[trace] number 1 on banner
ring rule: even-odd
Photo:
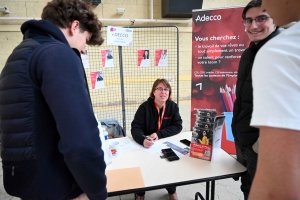
[[[199,83],[195,85],[198,86],[199,84],[199,90],[202,90],[202,83]]]

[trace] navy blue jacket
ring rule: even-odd
[[[97,121],[94,115],[87,86],[83,67],[78,50],[72,50],[62,32],[53,24],[48,21],[42,20],[38,21],[30,20],[20,27],[25,39],[17,46],[9,57],[0,76],[0,125],[2,144],[2,155],[4,187],[8,194],[25,199],[45,199],[61,200],[74,198],[84,192],[93,200],[101,200],[107,198],[104,155],[101,146]]]
[[[175,135],[181,132],[182,128],[182,120],[180,115],[178,106],[175,102],[171,101],[166,101],[166,109],[164,114],[164,118],[161,126],[161,130],[157,132],[158,128],[158,112],[155,106],[154,101],[150,96],[148,100],[141,104],[138,109],[135,115],[131,125],[131,133],[134,140],[138,143],[142,145],[145,138],[145,136],[151,135],[152,133],[156,133],[159,139]]]

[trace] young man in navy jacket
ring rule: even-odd
[[[21,26],[24,40],[17,46],[9,57],[0,76],[0,123],[2,142],[2,156],[4,186],[7,193],[25,200],[47,199],[51,200],[80,199],[103,200],[107,198],[104,154],[101,148],[97,121],[94,115],[80,54],[85,52],[86,44],[95,45],[100,45],[104,42],[100,31],[103,26],[91,9],[84,3],[79,0],[53,0],[47,4],[42,13],[42,21],[31,20],[26,22]]]

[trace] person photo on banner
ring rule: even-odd
[[[179,108],[177,104],[171,99],[172,89],[170,85],[166,79],[157,79],[153,84],[148,100],[141,104],[138,108],[136,112],[133,120],[131,124],[131,133],[134,140],[139,144],[146,148],[151,148],[152,144],[153,146],[157,140],[175,135],[181,132],[182,128],[182,120],[179,112]],[[169,187],[171,188],[166,188],[168,192],[170,200],[178,199],[176,192],[176,187]],[[136,195],[136,200],[143,200],[144,198],[145,192],[141,192]],[[152,170],[159,170],[159,165],[157,169]]]
[[[113,59],[113,56],[112,49],[107,49],[107,53],[106,58],[107,60],[112,59]]]
[[[99,71],[96,79],[97,83],[99,81],[103,81],[103,78],[102,71]]]
[[[167,53],[167,49],[163,49],[161,55],[160,59],[167,59],[168,54]]]
[[[267,12],[261,7],[262,1],[260,0],[252,0],[247,4],[242,13],[242,21],[246,32],[251,42],[248,48],[242,54],[239,64],[236,86],[236,99],[234,103],[233,116],[231,126],[236,148],[237,160],[247,168],[247,173],[241,176],[241,189],[244,195],[244,198],[247,199],[250,191],[251,185],[255,175],[258,155],[252,148],[252,146],[257,140],[259,136],[259,129],[252,126],[250,126],[250,122],[253,108],[252,77],[251,75],[253,63],[256,55],[260,48],[271,39],[280,33],[280,29],[274,24],[273,20]]]
[[[199,139],[200,144],[209,145],[209,138],[208,140],[206,130],[203,130],[202,133],[202,137],[203,138]]]
[[[156,49],[155,56],[156,67],[157,66],[167,66],[168,64],[168,56],[167,49]]]
[[[144,50],[143,59],[149,59],[149,50]]]
[[[104,81],[103,72],[102,71],[98,71],[97,74],[96,78],[95,89],[105,88],[104,87]]]
[[[252,72],[253,81],[254,105],[251,122],[252,126],[258,127],[260,132],[258,148],[258,159],[257,170],[249,196],[249,200],[300,199],[299,187],[300,177],[299,168],[300,170],[300,122],[300,108],[299,104],[300,88],[299,69],[300,71],[300,11],[300,0],[263,0],[262,4],[262,8],[268,12],[277,26],[284,26],[288,28],[271,40],[260,49],[255,59]]]
[[[151,52],[147,49],[145,50],[146,49],[141,49],[137,51],[138,53],[138,66],[141,67],[149,67],[150,65],[149,52]]]

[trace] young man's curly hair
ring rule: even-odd
[[[89,4],[81,1],[82,0],[53,0],[47,3],[43,10],[41,17],[43,20],[47,20],[51,22],[61,28],[68,28],[74,20],[79,20],[79,27],[82,32],[87,31],[92,34],[91,39],[86,43],[89,45],[101,45],[104,40],[101,34],[102,23],[98,19],[97,15],[93,12]]]

